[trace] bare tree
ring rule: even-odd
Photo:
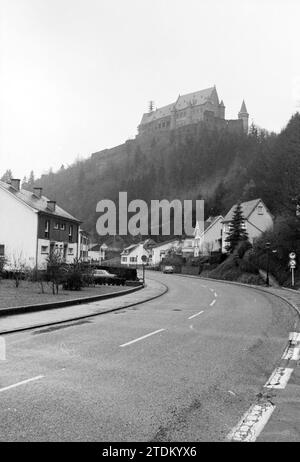
[[[58,294],[59,289],[59,285],[61,282],[64,271],[64,267],[65,265],[63,257],[61,252],[57,249],[51,250],[47,259],[47,270],[46,274],[48,279],[52,284],[53,295]]]
[[[20,281],[25,278],[26,274],[28,271],[28,265],[26,264],[26,260],[22,258],[22,253],[21,251],[18,255],[14,254],[10,263],[10,268],[12,272],[15,283],[16,288],[18,288],[20,284]]]

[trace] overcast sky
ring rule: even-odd
[[[268,130],[279,131],[300,105],[300,61],[299,57],[300,29],[300,0],[0,0],[0,175],[8,168],[12,169],[15,177],[27,176],[32,168],[38,175],[52,167],[56,169],[72,163],[77,156],[86,157],[96,151],[117,145],[134,136],[143,112],[147,112],[148,100],[154,100],[157,107],[171,103],[180,95],[216,85],[219,97],[224,100],[227,118],[236,118],[244,98],[252,121]]]

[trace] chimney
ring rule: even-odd
[[[55,212],[56,206],[56,201],[47,201],[47,206],[48,208],[51,212]]]
[[[35,187],[33,188],[34,192],[33,194],[38,198],[41,198],[42,196],[42,192],[43,188],[39,187]]]
[[[13,178],[9,181],[11,181],[11,186],[17,191],[21,190],[20,189],[20,179],[13,179]]]

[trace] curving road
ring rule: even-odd
[[[81,321],[6,336],[7,360],[0,362],[0,441],[10,441],[222,441],[254,401],[277,364],[287,344],[289,332],[293,330],[296,318],[288,305],[265,293],[229,284],[150,272],[148,276],[168,285],[169,291],[158,299],[130,308]]]

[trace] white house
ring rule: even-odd
[[[36,268],[40,269],[45,268],[47,259],[51,250],[55,249],[60,251],[66,263],[72,263],[79,255],[79,227],[80,221],[58,206],[55,201],[51,201],[42,195],[42,188],[34,188],[34,193],[20,188],[20,180],[16,179],[12,179],[10,184],[5,183],[0,181],[0,214],[1,218],[0,237],[0,241],[1,253],[3,253],[8,261],[8,266],[12,265],[16,262],[21,263],[31,268]]]
[[[141,265],[144,263],[142,259],[143,256],[147,257],[148,261],[151,255],[151,246],[156,243],[150,239],[146,239],[148,240],[135,244],[133,244],[125,248],[121,254],[121,265],[134,266]]]
[[[223,218],[220,214],[219,216],[210,216],[204,223],[203,230],[199,225],[197,222],[195,229],[194,234],[194,256],[196,257],[202,254],[206,255],[212,252],[221,251],[222,245],[222,238]]]
[[[256,199],[250,201],[241,203],[241,207],[244,219],[244,225],[249,237],[249,241],[253,244],[254,239],[260,237],[262,233],[273,227],[273,217],[266,206],[261,199]],[[229,233],[230,227],[232,220],[237,204],[235,204],[226,215],[223,221],[222,242],[222,252],[225,253],[227,244],[226,239]]]
[[[149,260],[151,265],[153,266],[157,266],[167,254],[167,252],[173,248],[178,248],[179,244],[179,240],[173,239],[171,240],[155,244],[150,248],[150,253]]]

